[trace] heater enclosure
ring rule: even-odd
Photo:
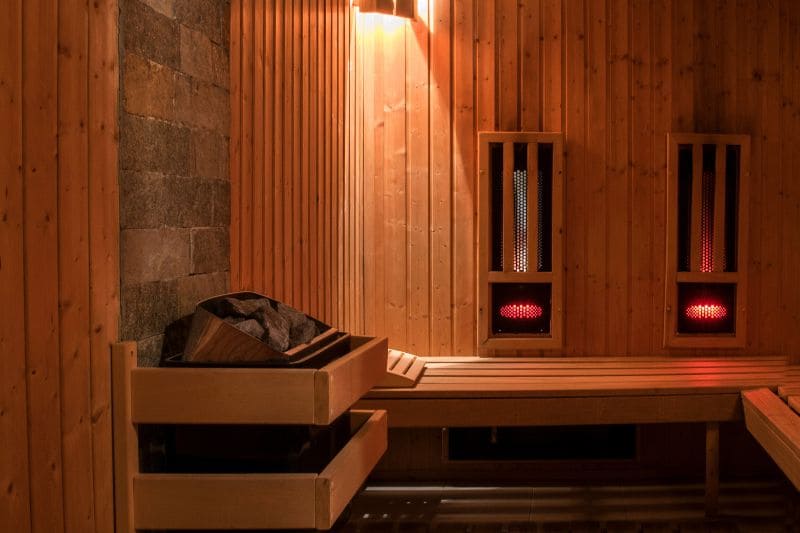
[[[671,133],[667,135],[667,240],[665,285],[664,346],[671,348],[742,348],[746,345],[747,281],[748,188],[750,179],[750,137],[746,135]]]
[[[563,137],[561,133],[527,132],[479,132],[479,212],[477,297],[478,301],[478,355],[501,355],[510,350],[557,349],[563,347],[563,263],[564,161]]]

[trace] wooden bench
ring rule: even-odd
[[[459,427],[636,424],[691,422],[706,424],[706,496],[708,514],[715,514],[718,505],[719,467],[719,422],[743,420],[741,392],[761,388],[774,391],[800,378],[800,367],[789,365],[786,357],[670,357],[501,358],[449,357],[425,358],[425,369],[416,384],[410,387],[375,388],[356,405],[361,409],[383,409],[388,411],[389,427]]]

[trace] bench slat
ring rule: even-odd
[[[766,389],[758,389],[742,392],[744,414],[746,427],[773,459],[797,488],[800,489],[800,418],[772,392]]]

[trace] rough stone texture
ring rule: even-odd
[[[167,226],[184,228],[195,227],[204,227],[212,225],[213,213],[212,207],[213,203],[214,185],[212,181],[178,176],[168,176],[166,180],[166,193],[168,204],[166,215],[166,222]]]
[[[229,272],[214,272],[216,273],[196,275],[187,277],[183,277],[176,280],[177,284],[178,311],[180,316],[193,313],[197,303],[208,298],[228,292],[229,282]]]
[[[180,67],[180,53],[179,49],[180,41],[179,24],[174,20],[159,13],[149,6],[137,0],[121,0],[121,17],[120,22],[122,26],[123,47],[126,52],[137,52],[143,57],[149,58],[160,64],[176,69]]]
[[[230,203],[229,164],[229,24],[230,0],[120,0],[120,58],[123,66],[120,87],[122,113],[120,121],[120,183],[122,338],[138,340],[142,362],[157,362],[166,327],[179,317],[193,313],[197,301],[228,292]]]
[[[229,148],[228,137],[206,130],[198,130],[192,131],[190,142],[190,161],[194,164],[190,170],[192,176],[207,178],[223,179],[227,180],[229,176]]]
[[[203,32],[210,40],[227,48],[229,40],[230,14],[230,0],[175,0],[174,11],[176,17],[183,25]]]
[[[127,286],[161,280],[167,280],[189,275],[191,266],[190,230],[186,229],[162,228],[160,229],[128,229],[121,232],[122,275],[121,276],[122,285]]]
[[[157,367],[160,361],[164,339],[164,335],[160,334],[142,339],[137,342],[137,353],[139,364],[139,366],[148,367]]]
[[[167,200],[165,180],[162,174],[148,172],[122,171],[120,175],[120,223],[121,229],[134,229],[157,228],[164,224]]]
[[[213,42],[202,32],[181,25],[180,36],[181,70],[196,79],[209,82],[220,87],[227,88],[229,83],[229,61],[227,52],[223,47]]]
[[[229,269],[229,236],[227,228],[204,228],[200,229],[193,229],[191,237],[192,242],[191,251],[191,274],[204,273],[227,270]]]
[[[252,319],[248,319],[234,324],[234,327],[260,340],[262,340],[266,332],[263,326],[259,322],[258,320]]]
[[[193,80],[187,92],[178,93],[177,111],[179,120],[188,125],[215,131],[224,135],[229,133],[230,106],[229,95],[227,90],[202,81]]]
[[[165,326],[180,316],[178,312],[176,281],[158,281],[154,282],[127,286],[123,286],[121,293],[121,339],[142,339],[163,333]]]
[[[215,181],[214,186],[213,215],[213,225],[228,227],[230,224],[230,181]]]
[[[145,4],[149,6],[154,10],[170,18],[174,18],[174,0],[142,0]]]
[[[123,101],[124,110],[128,113],[136,115],[157,118],[167,121],[175,121],[178,117],[177,107],[180,95],[190,94],[190,79],[174,70],[144,58],[134,53],[127,53],[124,60],[124,75],[125,79]]]
[[[189,144],[190,134],[189,129],[179,125],[154,119],[129,115],[123,115],[121,122],[121,141],[120,150],[121,166],[123,170],[132,170],[151,171],[177,175],[188,175],[189,163]]]

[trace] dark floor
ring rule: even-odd
[[[790,485],[771,483],[722,484],[719,515],[712,520],[705,517],[703,485],[637,486],[615,487],[496,487],[484,486],[462,487],[431,485],[368,486],[353,500],[346,522],[342,521],[334,530],[339,533],[496,532],[520,533],[567,532],[672,532],[749,532],[760,533],[783,532],[800,532],[800,522],[797,516],[798,493]]]

